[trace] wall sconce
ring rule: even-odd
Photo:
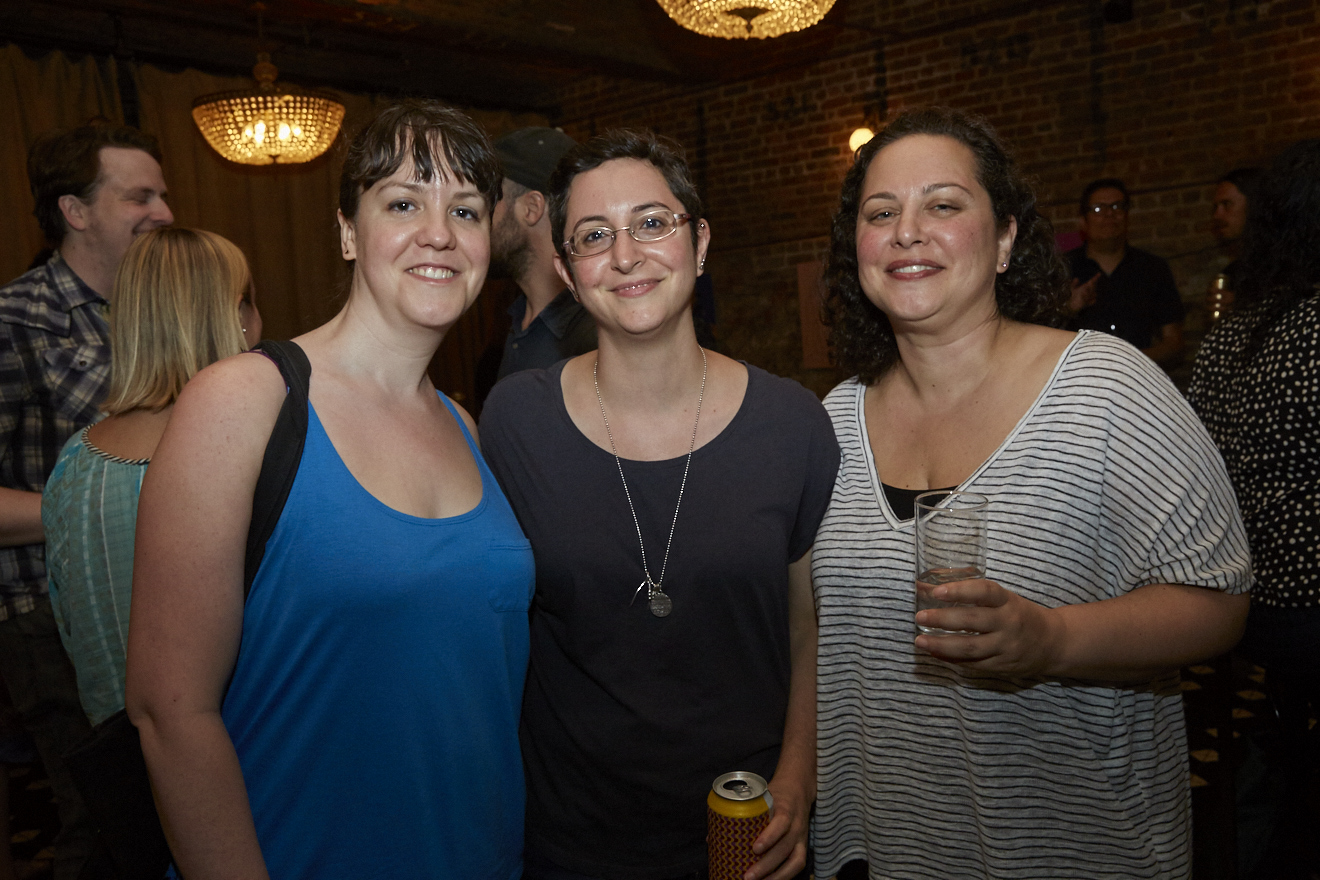
[[[849,151],[855,153],[862,146],[871,140],[875,135],[874,131],[870,128],[866,127],[861,127],[854,130],[849,138]]]

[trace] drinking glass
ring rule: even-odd
[[[935,491],[919,494],[915,500],[915,600],[916,610],[954,607],[958,604],[935,599],[931,594],[937,585],[964,580],[984,578],[986,573],[987,529],[989,499],[984,495],[959,491]],[[920,632],[937,635],[961,634],[966,631],[951,631],[918,624]]]

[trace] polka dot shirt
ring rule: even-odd
[[[1251,332],[1264,318],[1259,306],[1230,314],[1207,335],[1195,364],[1189,394],[1191,402],[1221,450],[1236,489],[1252,552],[1257,582],[1252,594],[1255,602],[1282,608],[1311,608],[1320,606],[1320,294],[1299,303],[1274,323],[1258,353],[1248,362],[1244,362]]]

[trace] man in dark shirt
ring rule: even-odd
[[[511,278],[521,291],[508,311],[512,320],[498,372],[498,379],[517,371],[550,366],[563,359],[596,349],[596,328],[590,315],[578,304],[555,272],[546,193],[554,167],[576,143],[561,131],[549,128],[524,128],[500,138],[494,145],[504,167],[503,196],[493,213],[491,238],[491,274]]]
[[[106,309],[119,263],[136,235],[172,222],[155,139],[125,126],[97,125],[51,134],[34,144],[28,158],[28,174],[35,201],[35,213],[48,241],[58,248],[48,260],[0,289],[0,666],[14,705],[38,747],[56,796],[62,828],[55,845],[54,880],[78,878],[91,849],[93,829],[61,756],[90,730],[78,697],[73,668],[63,651],[47,590],[40,503],[43,487],[67,438],[96,419],[109,382],[110,357]],[[83,878],[97,873],[90,864]]]
[[[1093,181],[1084,190],[1080,204],[1085,244],[1063,255],[1072,272],[1073,290],[1069,309],[1074,313],[1071,328],[1099,330],[1123,338],[1166,369],[1176,365],[1182,356],[1184,309],[1168,262],[1153,254],[1127,245],[1129,197],[1123,181],[1111,178]]]

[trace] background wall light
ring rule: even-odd
[[[871,140],[875,135],[871,129],[866,127],[862,127],[853,131],[849,138],[849,146],[850,152],[855,152],[862,146]]]
[[[770,38],[805,29],[819,22],[834,4],[835,0],[657,0],[662,9],[681,26],[703,35],[731,39]]]

